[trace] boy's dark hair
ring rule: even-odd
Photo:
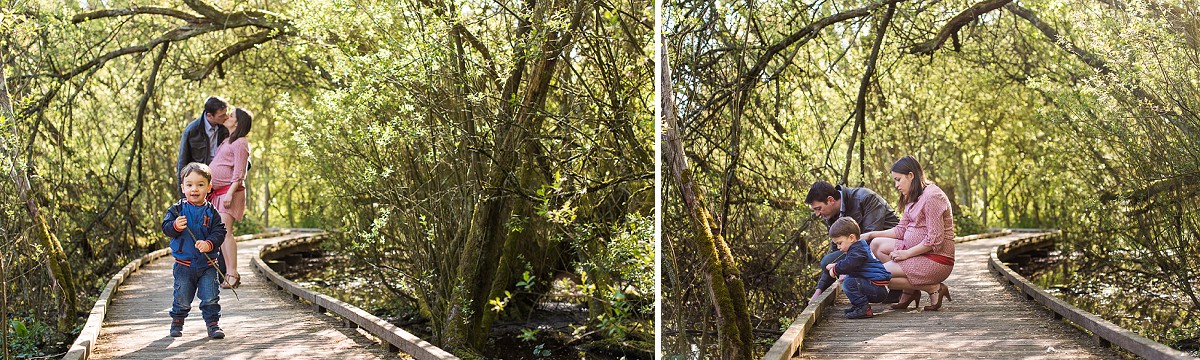
[[[229,136],[229,142],[231,143],[238,139],[246,136],[251,129],[253,114],[247,110],[239,107],[234,110],[234,115],[236,119],[237,123],[236,129]]]
[[[222,109],[226,109],[228,106],[227,102],[223,99],[219,97],[214,96],[208,98],[205,103],[204,108],[204,114],[214,114],[218,111]]]
[[[853,219],[849,217],[841,217],[832,224],[829,229],[829,237],[834,238],[850,235],[859,236],[861,232],[861,230],[857,222]]]
[[[831,196],[835,199],[840,200],[841,196],[840,192],[831,184],[825,181],[817,181],[811,185],[804,202],[811,205],[813,202],[818,201],[825,202],[827,198]]]
[[[180,182],[182,183],[183,179],[192,173],[196,172],[202,175],[207,181],[211,182],[211,171],[208,165],[201,163],[196,162],[192,162],[183,167],[180,172],[179,175]]]

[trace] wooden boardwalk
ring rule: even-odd
[[[132,275],[121,285],[110,306],[96,345],[92,358],[157,359],[373,359],[395,357],[356,330],[343,327],[338,319],[322,314],[316,314],[310,306],[301,304],[269,284],[250,268],[251,257],[256,255],[260,246],[306,235],[294,234],[239,242],[238,265],[243,284],[237,289],[239,301],[230,290],[222,289],[220,295],[222,310],[221,326],[226,334],[225,339],[209,340],[196,300],[185,324],[183,337],[173,338],[168,336],[173,282],[171,272],[174,262],[170,256],[160,258]]]
[[[941,311],[895,310],[884,304],[873,304],[874,319],[848,320],[841,315],[850,306],[843,295],[839,295],[836,305],[824,312],[819,323],[807,337],[797,359],[830,359],[883,358],[906,359],[944,358],[997,359],[1036,358],[1119,358],[1115,353],[1061,320],[1054,320],[1053,314],[1040,305],[1025,299],[987,269],[989,253],[999,245],[1020,239],[1039,235],[1039,233],[1014,233],[1004,236],[956,244],[956,260],[954,272],[946,282],[954,299],[943,305]],[[922,292],[922,306],[928,305],[928,296]]]

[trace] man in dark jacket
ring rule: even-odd
[[[194,162],[208,165],[215,156],[217,146],[229,135],[228,130],[222,125],[228,117],[227,111],[228,105],[226,101],[218,97],[209,97],[205,102],[204,111],[200,117],[190,123],[185,129],[182,134],[175,175],[179,173],[186,164]]]
[[[841,185],[836,186],[824,181],[818,181],[813,184],[806,196],[805,201],[816,214],[824,218],[828,227],[842,217],[849,217],[855,220],[860,226],[862,233],[873,231],[891,229],[899,223],[899,218],[884,198],[867,188],[846,187]],[[820,295],[836,280],[823,270],[813,297]],[[823,257],[820,264],[820,269],[824,269],[844,254],[834,246],[831,246],[831,252]],[[890,295],[888,301],[893,302],[899,298],[899,290],[894,295]]]

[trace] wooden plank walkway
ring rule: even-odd
[[[271,285],[250,268],[251,257],[256,255],[260,246],[306,235],[294,234],[239,242],[238,265],[243,284],[237,289],[240,302],[229,289],[222,289],[220,295],[222,310],[221,326],[226,334],[226,339],[210,340],[207,335],[196,300],[185,324],[183,337],[173,338],[168,336],[173,281],[171,271],[174,262],[170,256],[160,258],[132,275],[119,289],[110,306],[96,345],[92,358],[155,359],[363,359],[394,358],[372,340],[352,329],[343,327],[339,320],[324,314],[315,314],[311,307],[295,301]]]
[[[1053,314],[1040,305],[1027,300],[987,270],[989,253],[999,245],[1020,239],[1039,235],[1041,233],[1014,233],[1004,236],[956,244],[956,262],[954,272],[946,282],[954,299],[946,303],[940,311],[892,310],[888,304],[873,304],[874,319],[848,320],[842,314],[850,305],[842,294],[835,305],[823,314],[819,323],[807,337],[796,359],[959,358],[1119,358],[1115,353],[1061,320],[1054,320]],[[922,292],[922,306],[927,305],[928,296]]]

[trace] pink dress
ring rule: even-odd
[[[247,138],[243,137],[231,142],[227,140],[220,145],[213,160],[209,165],[212,173],[212,185],[215,193],[218,189],[242,182],[245,178],[248,165],[249,150]],[[231,215],[235,221],[242,221],[245,212],[246,200],[244,188],[239,188],[238,191],[227,191],[212,200],[218,212]],[[231,198],[231,204],[227,207],[223,205],[226,198]]]
[[[907,206],[896,228],[897,236],[901,239],[896,242],[895,250],[908,249],[923,244],[933,249],[925,254],[897,262],[913,285],[939,284],[948,278],[953,268],[954,251],[954,227],[952,213],[949,201],[944,192],[935,185],[928,185],[924,190],[918,201]]]

